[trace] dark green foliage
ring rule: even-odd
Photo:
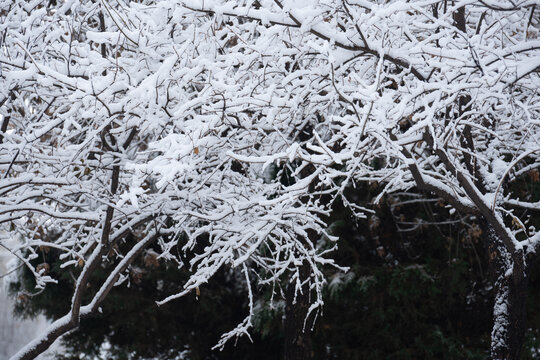
[[[414,231],[398,232],[400,214],[392,204],[398,199],[389,199],[369,221],[346,221],[351,217],[344,209],[336,208],[334,217],[339,218],[331,230],[343,240],[337,255],[341,264],[351,267],[350,274],[345,277],[341,285],[333,285],[331,279],[327,297],[324,316],[317,326],[315,338],[323,340],[313,342],[320,345],[314,354],[326,354],[315,358],[324,359],[483,359],[489,346],[489,334],[491,327],[491,309],[489,297],[485,288],[473,285],[482,281],[475,268],[479,265],[469,261],[476,260],[462,244],[458,245],[461,249],[456,257],[440,230],[447,231],[451,229],[437,229],[432,226],[418,226]],[[423,207],[417,207],[404,212],[412,216],[401,216],[401,223],[414,222],[412,218],[427,210]],[[335,274],[335,282],[340,274]]]

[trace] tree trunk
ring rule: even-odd
[[[525,262],[522,251],[513,255],[509,253],[502,242],[490,226],[484,226],[489,254],[490,266],[496,278],[495,285],[495,298],[493,314],[494,321],[491,336],[491,347],[490,351],[492,360],[519,360],[526,329],[526,308],[528,280],[526,275]]]
[[[301,360],[312,359],[312,347],[310,323],[305,319],[310,306],[309,291],[309,287],[304,285],[302,289],[302,293],[295,293],[295,283],[290,283],[286,291],[286,301],[284,325],[284,360]],[[306,272],[310,270],[305,264],[300,269],[301,280],[306,279]]]

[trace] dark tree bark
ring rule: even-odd
[[[492,360],[519,360],[526,330],[526,308],[528,281],[525,266],[525,262],[521,252],[514,254],[509,253],[501,240],[490,226],[484,223],[482,227],[487,245],[491,272],[495,283],[495,297],[493,315],[493,325],[491,337],[491,347],[490,351]]]

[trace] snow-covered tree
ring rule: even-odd
[[[527,262],[534,258],[540,235],[530,218],[540,207],[530,192],[525,199],[512,193],[512,184],[524,176],[538,177],[540,145],[539,117],[540,107],[538,69],[540,65],[539,18],[535,2],[465,1],[417,1],[413,2],[335,1],[300,2],[296,1],[209,2],[187,1],[181,4],[195,13],[206,13],[224,21],[227,35],[220,35],[227,46],[227,58],[232,58],[230,49],[239,49],[250,69],[240,83],[243,89],[226,98],[231,103],[250,101],[254,106],[249,114],[270,129],[266,139],[273,142],[273,153],[261,150],[261,154],[230,154],[240,161],[267,163],[288,160],[311,165],[323,194],[342,195],[345,187],[364,180],[386,183],[384,194],[413,188],[440,196],[456,210],[479,218],[486,246],[497,275],[491,354],[494,359],[518,358],[526,326],[525,311],[527,280]]]
[[[493,359],[518,359],[525,327],[527,262],[535,256],[540,234],[528,219],[540,206],[536,199],[513,196],[510,185],[527,174],[538,174],[540,146],[540,105],[538,68],[540,64],[539,18],[536,1],[485,1],[263,0],[78,1],[0,0],[2,139],[0,154],[1,221],[25,242],[15,250],[27,263],[41,245],[64,249],[66,266],[82,267],[71,312],[16,358],[26,358],[46,347],[49,340],[76,326],[80,318],[90,315],[113,285],[123,278],[130,261],[150,242],[158,241],[163,259],[182,261],[172,250],[180,239],[188,239],[180,246],[186,252],[206,235],[209,244],[193,261],[194,276],[175,297],[196,289],[224,265],[242,268],[247,278],[251,267],[264,270],[261,282],[273,282],[289,269],[297,291],[313,288],[317,307],[323,280],[318,266],[327,262],[317,245],[330,204],[339,198],[360,215],[365,210],[347,201],[343,191],[360,181],[376,181],[386,185],[380,196],[397,191],[424,191],[442,197],[453,209],[478,217],[498,275],[491,352]],[[116,257],[122,260],[90,304],[82,305],[80,297],[96,266]],[[128,253],[115,255],[115,245],[131,233],[137,238]],[[39,287],[49,281],[45,266],[34,270]],[[224,339],[248,330],[250,317]]]
[[[534,3],[460,2],[431,1],[410,3],[397,1],[385,3],[345,1],[298,6],[275,3],[299,29],[294,46],[303,54],[304,64],[281,82],[289,85],[288,98],[310,93],[302,98],[312,114],[325,117],[314,126],[312,143],[299,155],[304,158],[323,157],[312,162],[335,169],[327,174],[328,183],[338,192],[355,181],[368,180],[387,183],[383,194],[415,188],[441,196],[457,210],[480,218],[486,246],[498,275],[492,337],[491,354],[494,359],[518,359],[526,325],[525,314],[527,279],[527,262],[534,258],[540,239],[540,233],[528,222],[532,212],[540,210],[539,203],[521,199],[511,193],[511,184],[524,176],[538,174],[540,147],[539,54],[538,17]],[[306,63],[305,58],[319,58],[319,63]]]
[[[159,258],[191,267],[192,277],[161,304],[196,290],[223,266],[237,268],[244,276],[251,305],[250,269],[259,269],[260,283],[272,284],[286,274],[295,288],[314,292],[312,311],[321,303],[322,274],[318,268],[329,262],[311,234],[324,234],[324,223],[319,219],[327,210],[315,199],[303,197],[318,174],[305,174],[308,164],[295,166],[294,173],[305,172],[294,181],[281,183],[279,173],[285,170],[237,161],[232,154],[275,153],[283,135],[278,128],[260,122],[260,103],[233,95],[242,92],[242,82],[253,83],[261,75],[260,54],[232,44],[229,26],[223,19],[187,9],[173,2],[41,1],[7,1],[0,2],[1,64],[0,95],[2,130],[0,148],[0,222],[4,227],[4,238],[18,237],[22,242],[10,250],[34,272],[38,289],[55,280],[49,276],[47,262],[32,267],[31,260],[39,257],[40,251],[52,247],[63,251],[64,267],[71,268],[77,277],[70,311],[12,358],[29,359],[44,351],[56,338],[78,326],[79,321],[95,313],[113,286],[128,280],[129,264],[152,243],[159,244]],[[94,273],[104,261],[117,264],[88,304],[81,302]],[[221,344],[229,338],[246,332],[251,325],[252,311],[243,323],[223,337]],[[203,248],[185,265],[181,254],[192,252],[196,245]]]
[[[540,211],[540,203],[513,194],[511,185],[524,176],[537,176],[540,163],[540,81],[538,70],[540,66],[539,17],[534,3],[460,2],[390,2],[386,4],[347,2],[332,7],[333,14],[321,7],[307,17],[308,10],[288,12],[303,26],[311,20],[310,34],[329,40],[329,46],[317,50],[327,56],[325,88],[335,101],[326,105],[332,118],[320,126],[329,128],[318,151],[334,164],[347,164],[330,175],[334,179],[367,179],[386,183],[383,194],[415,188],[440,196],[457,210],[480,218],[485,243],[497,275],[491,353],[493,359],[518,359],[526,327],[525,308],[527,297],[527,264],[534,259],[540,240],[540,233],[529,220]]]

